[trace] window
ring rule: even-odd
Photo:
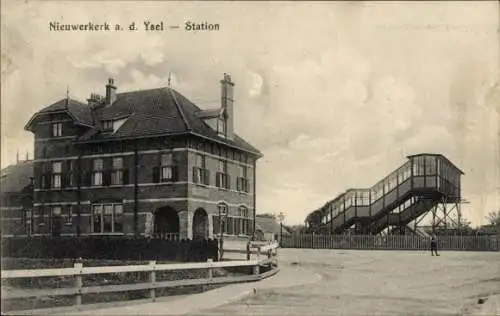
[[[202,154],[197,154],[196,157],[196,167],[203,169],[205,169],[205,156],[201,155]]]
[[[227,215],[228,209],[227,205],[224,203],[220,203],[219,205],[218,203],[218,208],[219,214],[223,216]]]
[[[76,169],[74,160],[69,160],[71,161],[68,161],[67,169],[68,169],[67,181],[67,185],[69,186],[73,186],[77,183],[74,182],[76,182],[74,178],[75,176],[75,169]]]
[[[425,159],[425,174],[428,175],[435,175],[436,173],[436,157],[434,156],[426,156]]]
[[[206,165],[205,156],[201,155],[202,154],[197,154],[195,160],[195,166],[193,169],[193,182],[208,185],[209,183],[209,175],[208,171],[205,167]]]
[[[422,156],[416,156],[418,157],[414,157],[412,161],[413,165],[413,175],[416,176],[422,176],[425,174],[424,165],[424,157]]]
[[[73,213],[73,207],[74,206],[70,205],[65,208],[65,212],[64,217],[67,224],[71,224],[72,223]]]
[[[45,210],[42,206],[40,209],[39,207],[38,216],[38,225],[40,226],[44,226],[45,224]]]
[[[62,163],[60,162],[53,162],[52,165],[52,172],[51,187],[54,188],[61,188],[61,184],[62,168]]]
[[[62,136],[62,122],[55,122],[57,123],[52,123],[52,136],[54,137],[58,137]]]
[[[32,210],[28,209],[23,211],[23,220],[25,227],[25,232],[27,235],[31,235],[32,231],[32,226],[33,218],[32,220],[33,213],[32,215]]]
[[[119,157],[120,158],[113,158],[112,161],[112,169],[113,169],[111,173],[111,184],[114,185],[119,185],[123,184],[123,158]]]
[[[61,216],[62,211],[61,210],[61,206],[56,206],[52,207],[52,215],[55,216]]]
[[[240,206],[239,211],[239,218],[237,219],[237,223],[238,229],[235,233],[235,234],[248,235],[249,215],[248,209],[244,206]]]
[[[227,173],[227,162],[224,160],[220,160],[219,163],[219,167],[218,171],[222,173]]]
[[[219,164],[218,171],[216,174],[216,185],[217,187],[222,188],[229,189],[229,177],[227,173],[227,161],[223,160],[219,160]]]
[[[217,129],[218,135],[222,137],[226,137],[227,122],[225,118],[223,117],[219,117],[218,120]]]
[[[242,192],[249,192],[249,188],[247,176],[248,172],[248,168],[246,166],[242,165],[238,165],[238,170],[237,187],[237,191]]]
[[[104,120],[102,126],[103,124],[103,129],[106,130],[113,130],[113,121],[111,120]]]
[[[94,204],[92,207],[92,220],[91,224],[93,233],[113,233],[122,232],[123,230],[122,218],[123,214],[123,206],[120,204]]]
[[[174,178],[174,174],[173,157],[172,153],[168,153],[166,154],[162,154],[161,157],[161,162],[160,177],[162,181],[172,181]]]
[[[93,159],[92,179],[92,185],[95,186],[102,186],[103,184],[103,160],[101,159],[95,159],[94,161]]]
[[[237,213],[229,216],[228,208],[227,204],[221,202],[218,206],[219,215],[213,215],[214,234],[220,234],[220,229],[222,228],[223,233],[230,235],[248,235],[249,233],[250,221],[248,208],[244,206],[240,206]]]

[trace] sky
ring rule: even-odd
[[[499,2],[284,2],[207,2],[193,3],[125,1],[2,1],[1,167],[15,163],[17,149],[23,158],[27,150],[33,156],[33,136],[22,129],[34,112],[66,96],[67,88],[72,98],[85,101],[92,91],[103,94],[108,77],[114,77],[118,92],[167,86],[168,78],[172,73],[172,87],[203,108],[218,106],[220,95],[219,81],[224,73],[230,73],[235,83],[235,128],[238,134],[262,151],[264,157],[258,161],[257,180],[257,213],[284,213],[286,224],[302,223],[306,215],[348,188],[371,186],[405,162],[407,155],[428,152],[443,154],[465,172],[462,182],[462,194],[470,203],[462,206],[464,216],[476,225],[484,224],[487,212],[500,209],[500,75]],[[126,29],[133,21],[140,27],[144,21],[179,25],[180,29],[157,32],[143,30],[112,32],[49,32],[49,23],[118,23]],[[188,32],[183,29],[185,21],[219,23],[219,32]]]

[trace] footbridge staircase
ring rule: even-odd
[[[417,229],[416,222],[431,211],[435,217],[437,208],[442,208],[445,217],[453,210],[460,212],[459,206],[461,201],[461,177],[464,173],[442,154],[424,154],[408,156],[408,160],[401,166],[368,189],[350,189],[328,202],[321,208],[309,214],[305,222],[310,232],[337,234],[353,230],[357,234],[378,234],[384,231],[392,233],[412,233],[421,235],[426,233]]]

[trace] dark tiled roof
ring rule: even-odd
[[[202,110],[178,92],[169,88],[158,88],[117,94],[115,102],[109,106],[104,106],[95,110],[96,116],[103,120],[127,117],[126,122],[114,133],[97,133],[89,132],[80,137],[79,141],[94,141],[141,137],[157,135],[191,133],[260,155],[258,150],[236,134],[233,140],[222,138],[199,117]]]
[[[41,110],[34,114],[30,120],[26,125],[25,129],[30,129],[31,123],[41,114],[51,113],[54,112],[67,111],[68,113],[73,119],[77,124],[81,124],[89,126],[93,126],[93,121],[91,112],[89,107],[85,104],[73,99],[68,99],[64,98],[50,105],[45,107]]]
[[[25,188],[31,184],[31,177],[33,177],[33,165],[34,165],[33,161],[27,161],[12,165],[11,165],[1,170],[0,188],[1,194],[8,193],[20,193]]]

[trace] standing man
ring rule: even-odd
[[[433,233],[431,236],[430,242],[431,244],[431,254],[433,257],[435,252],[436,256],[440,256],[439,255],[437,251],[437,238],[435,234]]]

